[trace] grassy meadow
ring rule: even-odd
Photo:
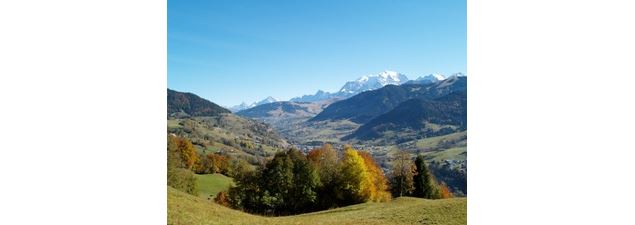
[[[233,183],[232,178],[225,176],[221,174],[206,174],[200,175],[196,175],[198,185],[199,195],[200,197],[213,199],[216,195],[219,192],[228,190],[230,185]]]
[[[405,224],[467,224],[467,198],[457,198],[434,200],[406,197],[397,198],[388,203],[365,203],[334,209],[292,216],[276,217],[267,217],[254,215],[231,209],[217,204],[204,198],[190,195],[168,186],[168,224],[180,225],[185,224],[195,225],[200,224],[236,224],[262,224],[325,225],[336,224],[340,225],[355,224],[373,225],[386,224],[400,225]]]

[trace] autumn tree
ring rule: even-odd
[[[307,159],[315,166],[321,180],[323,184],[332,183],[336,179],[337,173],[337,168],[338,158],[337,153],[330,144],[326,144],[320,148],[316,148],[310,151],[307,155]]]
[[[391,197],[388,191],[389,188],[387,180],[382,170],[377,164],[369,153],[364,151],[358,151],[358,153],[362,158],[370,175],[371,180],[370,193],[370,201],[379,201],[384,202],[390,200]]]
[[[167,166],[168,170],[174,168],[178,168],[180,167],[182,163],[181,164],[180,156],[178,152],[178,148],[179,138],[173,135],[168,135],[167,138]]]
[[[413,177],[415,172],[415,168],[412,162],[408,153],[403,151],[399,151],[396,156],[392,163],[391,178],[391,189],[393,196],[399,197],[403,196],[410,195],[414,189]]]
[[[446,184],[442,182],[439,186],[439,197],[442,198],[452,198],[453,196],[452,192],[451,192]]]
[[[193,168],[195,164],[198,160],[198,155],[195,149],[192,144],[188,139],[179,137],[172,135],[168,135],[168,144],[167,148],[168,152],[168,163],[172,163],[170,166],[181,168],[190,169],[196,169]]]
[[[224,191],[222,191],[218,193],[214,199],[215,202],[221,205],[228,207],[231,205],[229,205],[228,194]]]
[[[207,156],[201,153],[198,158],[199,158],[196,163],[194,167],[195,169],[194,171],[198,174],[206,174],[213,173],[212,166],[212,162],[209,158],[207,154]]]
[[[229,161],[227,156],[222,155],[215,153],[209,153],[206,155],[200,154],[199,159],[196,164],[195,169],[196,173],[201,174],[220,173],[224,174],[228,174]]]
[[[352,204],[364,202],[370,198],[372,181],[363,159],[356,150],[349,146],[345,146],[343,157],[340,163],[339,189],[338,198],[345,204]]]
[[[326,144],[319,148],[315,148],[308,152],[307,158],[317,171],[320,180],[320,184],[317,188],[318,197],[317,199],[316,208],[321,209],[328,209],[337,206],[337,199],[336,192],[338,177],[338,157],[337,153],[330,144]]]
[[[187,145],[182,142],[186,142],[192,145],[187,140],[177,137],[173,135],[168,135],[167,142],[167,185],[173,187],[177,189],[191,194],[196,195],[198,191],[198,187],[197,185],[196,178],[190,169],[192,165],[190,165],[190,168],[186,168],[187,164],[183,162],[182,151],[183,146],[187,147]]]

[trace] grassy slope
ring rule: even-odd
[[[213,199],[219,191],[225,191],[229,189],[229,185],[233,182],[232,179],[221,174],[210,174],[200,175],[196,174],[197,179],[199,191],[199,196],[205,198],[211,197]]]
[[[318,224],[322,225],[335,224],[362,224],[366,225],[383,224],[467,224],[467,198],[459,198],[440,200],[430,200],[406,197],[399,198],[387,203],[367,203],[355,205],[324,211],[285,217],[265,217],[253,215],[221,206],[202,198],[193,196],[168,187],[168,224],[282,224]]]
[[[444,140],[451,141],[463,140],[466,138],[467,132],[468,131],[461,131],[463,132],[459,132],[446,135],[427,138],[421,139],[417,141],[416,142],[416,146],[419,148],[434,148],[438,147],[439,143]]]
[[[430,152],[423,153],[423,154],[426,158],[426,159],[435,161],[452,160],[466,160],[467,158],[467,148],[465,147],[456,147],[452,148],[440,151]]]
[[[287,145],[286,140],[280,139],[277,134],[261,130],[257,132],[256,127],[262,129],[266,128],[262,125],[259,125],[250,120],[242,118],[232,114],[222,114],[224,115],[213,117],[196,117],[176,119],[177,118],[171,118],[167,120],[167,126],[168,132],[173,132],[178,134],[178,131],[183,131],[188,130],[182,136],[188,137],[193,143],[199,153],[205,154],[217,152],[223,150],[230,155],[237,156],[244,156],[248,158],[254,153],[245,152],[239,148],[223,144],[220,139],[226,139],[230,140],[239,139],[251,143],[253,147],[261,146],[266,154],[273,155],[281,149],[264,144],[256,144],[255,138],[259,138],[274,142],[280,145]],[[206,149],[195,143],[204,143],[208,146]],[[205,136],[213,137],[211,140],[205,140]],[[259,150],[252,149],[254,152]]]

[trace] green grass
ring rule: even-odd
[[[463,132],[459,132],[446,135],[427,138],[421,139],[416,142],[416,147],[421,148],[436,148],[439,144],[440,142],[444,140],[449,141],[454,141],[466,139],[467,131],[461,131]]]
[[[305,225],[316,224],[323,225],[340,224],[344,225],[355,224],[373,225],[384,224],[400,225],[405,224],[467,224],[467,198],[458,198],[438,200],[431,200],[407,197],[398,198],[386,203],[366,203],[329,210],[292,216],[280,217],[266,217],[248,214],[240,211],[224,207],[199,197],[189,195],[168,186],[168,224],[186,224],[190,225],[205,224],[278,224],[282,225],[289,224],[301,224]]]
[[[456,147],[454,148],[447,149],[440,151],[426,152],[422,154],[427,158],[427,159],[435,161],[452,160],[466,160],[467,156],[466,151],[467,153],[467,148],[465,147]]]
[[[232,178],[225,176],[221,174],[208,174],[200,175],[196,174],[199,192],[199,196],[207,199],[211,194],[211,198],[215,197],[218,192],[225,191],[229,189],[229,187],[233,182]]]

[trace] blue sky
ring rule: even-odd
[[[168,0],[168,88],[180,91],[191,92],[224,106],[233,106],[244,101],[249,103],[271,96],[281,100],[287,100],[292,97],[315,93],[319,89],[327,91],[337,91],[346,81],[353,80],[363,75],[376,74],[384,70],[394,70],[405,74],[411,79],[431,73],[441,73],[447,75],[457,72],[466,72],[466,0],[447,0],[361,1],[290,1],[274,0],[270,1],[244,0],[190,0],[182,1]]]

